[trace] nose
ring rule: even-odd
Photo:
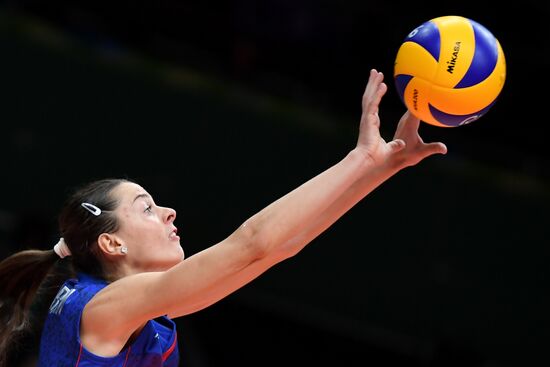
[[[175,220],[176,216],[176,212],[174,209],[170,208],[164,208],[165,210],[165,222],[170,223],[171,223]]]

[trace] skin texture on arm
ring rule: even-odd
[[[225,240],[194,255],[165,271],[147,272],[126,276],[110,284],[96,295],[86,307],[81,328],[83,342],[87,348],[98,354],[106,356],[117,354],[135,331],[148,320],[166,314],[172,317],[179,317],[199,310],[218,301],[250,282],[275,264],[297,253],[369,193],[401,169],[415,164],[434,153],[446,153],[446,147],[440,143],[425,144],[417,133],[419,121],[406,112],[400,121],[393,140],[387,143],[380,136],[378,110],[379,104],[387,89],[382,74],[372,70],[363,98],[361,119],[357,147],[339,162],[274,202],[247,220]],[[104,322],[106,315],[116,315],[108,324]]]

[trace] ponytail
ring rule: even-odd
[[[76,271],[104,278],[104,271],[97,242],[98,236],[103,233],[113,233],[119,229],[120,224],[114,212],[120,203],[112,191],[121,184],[129,181],[125,179],[105,179],[90,183],[80,188],[69,197],[59,216],[59,232],[64,239],[53,248],[57,251],[28,250],[16,253],[0,262],[0,367],[4,367],[9,363],[10,367],[14,365],[11,359],[17,350],[21,350],[26,339],[31,337],[33,343],[40,341],[40,335],[50,304],[64,281],[76,275]],[[88,206],[83,206],[83,202],[97,209],[101,207],[101,215],[97,216]],[[60,259],[71,253],[70,260]]]
[[[59,256],[52,250],[43,251],[39,250],[26,250],[14,254],[0,262],[0,367],[6,366],[9,354],[8,352],[18,346],[18,341],[29,332],[31,328],[30,315],[29,311],[35,295],[54,265],[59,260]]]

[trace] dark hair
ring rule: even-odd
[[[122,183],[130,181],[123,179],[106,179],[96,181],[81,188],[74,193],[65,204],[59,216],[59,229],[72,254],[72,263],[76,271],[84,272],[102,278],[106,277],[100,261],[101,257],[97,242],[98,237],[103,233],[111,233],[119,230],[119,222],[113,212],[119,204],[118,200],[111,195],[112,190]],[[83,203],[91,204],[101,209],[101,214],[97,215],[92,214],[89,210],[82,206]]]
[[[60,277],[58,267],[54,266],[60,258],[53,250],[26,250],[14,254],[0,262],[0,326],[0,367],[7,363],[8,350],[17,346],[17,340],[30,331],[30,315],[29,310],[36,294],[49,300],[41,300],[48,305],[64,279],[52,280]],[[107,278],[102,266],[100,250],[97,245],[97,240],[100,234],[118,231],[119,225],[117,218],[113,212],[119,204],[118,200],[112,196],[112,192],[120,183],[132,181],[125,179],[104,179],[89,183],[75,190],[65,203],[59,217],[59,233],[64,239],[71,252],[72,273],[77,272],[82,272],[102,278]],[[89,203],[101,209],[101,214],[95,215],[85,208],[81,203]]]

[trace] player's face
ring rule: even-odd
[[[121,224],[119,230],[115,233],[128,249],[125,259],[130,266],[137,271],[159,271],[166,270],[183,260],[184,254],[174,222],[177,213],[172,209],[156,205],[152,197],[139,185],[132,183],[122,183],[112,192],[120,201],[120,206],[115,210]]]

